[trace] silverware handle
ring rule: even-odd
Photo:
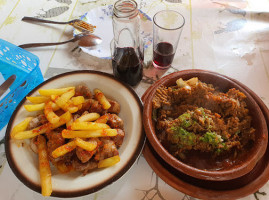
[[[32,22],[30,21],[35,22],[45,23],[58,24],[69,24],[69,22],[60,22],[48,20],[42,19],[31,17],[24,17],[23,16],[22,21],[25,21]]]
[[[65,44],[69,42],[73,42],[76,41],[74,37],[73,39],[66,41],[62,42],[50,43],[31,43],[19,45],[18,47],[25,49],[26,48],[36,47],[49,46],[58,45]]]
[[[0,85],[0,97],[8,90],[15,80],[16,79],[16,75],[12,74],[14,75],[12,75],[5,81]]]

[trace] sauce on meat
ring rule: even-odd
[[[246,96],[241,92],[233,88],[226,93],[221,92],[209,84],[204,83],[195,78],[185,81],[181,79],[177,80],[177,85],[168,87],[161,86],[156,91],[153,101],[153,118],[155,125],[157,136],[164,147],[174,156],[185,163],[197,168],[208,170],[217,170],[226,169],[241,162],[247,155],[247,150],[251,148],[255,139],[255,129],[251,127],[251,117],[248,112],[247,106],[245,100]]]

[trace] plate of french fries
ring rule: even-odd
[[[31,189],[40,193],[44,196],[67,197],[77,197],[95,192],[109,185],[125,174],[139,156],[143,147],[145,139],[142,120],[142,105],[140,99],[131,87],[116,79],[111,75],[106,73],[88,70],[82,70],[65,73],[51,78],[41,84],[28,94],[20,103],[14,112],[7,127],[5,142],[6,155],[10,167],[19,180]]]

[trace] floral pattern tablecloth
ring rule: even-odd
[[[186,21],[172,67],[166,71],[157,71],[153,69],[150,63],[152,56],[152,47],[150,38],[146,44],[145,57],[146,64],[142,82],[134,89],[140,97],[152,83],[167,74],[184,69],[202,69],[211,70],[231,77],[240,81],[258,94],[268,107],[269,103],[269,0],[263,0],[145,0],[138,0],[139,10],[150,18],[158,11],[164,9],[171,9],[176,10],[183,14]],[[77,18],[90,11],[105,6],[113,5],[114,0],[41,0],[37,1],[27,0],[0,0],[0,37],[16,45],[33,42],[54,42],[68,40],[73,34],[72,26],[64,25],[46,26],[22,22],[21,17],[30,16],[60,21],[66,21]],[[90,195],[75,198],[81,200],[127,199],[134,200],[176,200],[188,200],[195,199],[174,189],[160,179],[149,166],[142,154],[133,166],[121,179],[100,191]],[[111,60],[99,58],[84,52],[74,43],[47,48],[31,49],[30,51],[40,58],[40,67],[45,79],[67,71],[85,69],[89,69],[112,73]],[[7,200],[36,200],[47,199],[23,185],[12,172],[6,161],[3,141],[4,131],[2,130],[0,136],[1,140],[0,153],[0,199]],[[244,200],[269,199],[269,184],[267,183],[257,192],[244,198]],[[59,199],[51,197],[50,199]]]

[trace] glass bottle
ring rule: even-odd
[[[112,21],[113,25],[114,38],[111,43],[112,61],[113,72],[114,76],[118,78],[132,86],[136,85],[142,80],[143,72],[143,50],[141,50],[140,33],[140,21],[139,12],[137,7],[137,3],[133,0],[119,0],[114,4]]]

